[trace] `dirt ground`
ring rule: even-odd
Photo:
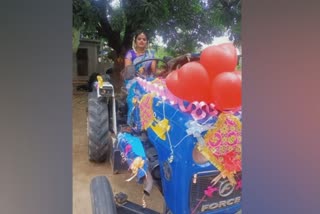
[[[101,175],[107,176],[112,186],[114,193],[121,192],[128,194],[129,200],[142,205],[142,196],[143,186],[138,184],[133,180],[129,182],[124,181],[131,176],[128,173],[113,175],[111,169],[109,162],[99,164],[88,161],[88,151],[86,129],[86,119],[87,97],[87,92],[76,92],[73,96],[72,104],[73,110],[73,214],[92,214],[90,190],[90,182],[93,177]],[[148,207],[160,212],[162,211],[162,196],[155,186],[150,197],[145,198]]]

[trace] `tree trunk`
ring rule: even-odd
[[[124,66],[124,62],[122,57],[118,57],[114,62],[113,66],[113,70],[110,76],[111,77],[111,81],[115,89],[116,94],[117,93],[120,93],[121,89],[121,87],[123,84],[123,80],[121,76],[121,71],[123,70]]]

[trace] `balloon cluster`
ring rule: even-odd
[[[225,44],[209,46],[202,51],[200,55],[200,61],[195,63],[195,61],[186,63],[178,69],[171,72],[166,78],[166,84],[171,93],[182,99],[190,102],[203,101],[209,104],[214,104],[217,109],[222,111],[227,110],[232,110],[241,107],[241,72],[235,70],[237,63],[237,54],[236,49],[232,43],[226,43]]]

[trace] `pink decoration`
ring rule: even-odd
[[[214,192],[218,192],[218,189],[216,187],[208,186],[206,190],[204,192],[205,195],[209,197],[212,197]]]
[[[208,116],[215,116],[219,113],[218,112],[215,108],[214,104],[208,104],[204,101],[198,102],[197,101],[189,103],[185,106],[184,101],[171,93],[166,86],[165,81],[164,79],[157,79],[152,82],[149,82],[141,78],[137,78],[137,81],[144,89],[145,90],[150,93],[154,93],[161,99],[168,102],[173,105],[177,104],[179,109],[183,112],[190,113],[192,117],[196,120],[200,120],[203,119]]]
[[[125,155],[126,155],[131,151],[132,147],[129,143],[127,146],[126,144],[125,151]]]
[[[236,190],[241,189],[242,189],[242,180],[238,180],[240,181],[237,181],[237,184],[235,188]]]

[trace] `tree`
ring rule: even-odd
[[[219,36],[228,31],[230,34],[230,38],[238,44],[240,40],[241,5],[239,0],[119,0],[117,5],[115,0],[73,0],[73,27],[77,30],[81,31],[81,35],[91,38],[97,38],[104,39],[107,43],[109,47],[113,49],[115,57],[123,57],[126,51],[132,47],[132,37],[134,32],[139,29],[146,31],[152,39],[156,35],[160,35],[166,44],[170,53],[175,54],[190,52],[194,51],[201,43],[211,43],[214,36]]]
[[[198,48],[202,45],[199,43],[211,43],[214,36],[221,36],[228,30],[230,34],[230,39],[235,41],[238,45],[240,41],[240,28],[239,28],[241,20],[240,6],[240,0],[231,1],[221,0],[211,0],[206,1],[191,0],[187,1],[168,1],[172,3],[169,8],[169,12],[170,16],[167,22],[162,23],[160,32],[172,53],[180,53],[191,52],[196,48]],[[175,25],[174,29],[171,28]]]

